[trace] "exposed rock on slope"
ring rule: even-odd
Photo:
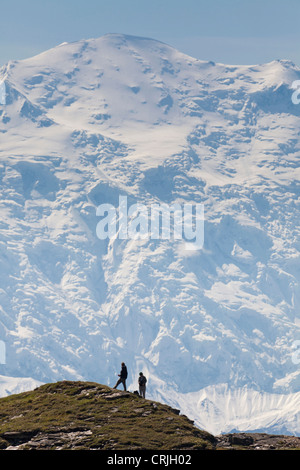
[[[243,450],[241,449],[254,450],[300,450],[300,439],[299,437],[283,435],[275,435],[263,433],[234,433],[215,437],[217,438],[216,448],[224,450],[230,449]]]

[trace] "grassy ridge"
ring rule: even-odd
[[[6,397],[0,399],[0,448],[37,449],[107,449],[111,450],[146,449],[166,450],[179,449],[210,449],[214,447],[215,438],[207,432],[197,429],[189,419],[167,405],[141,398],[129,392],[122,392],[94,382],[79,382],[64,381],[56,383],[46,384],[32,391]]]

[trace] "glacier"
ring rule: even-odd
[[[300,435],[300,366],[294,352],[300,338],[300,275],[299,198],[300,106],[293,101],[294,85],[300,78],[300,69],[290,61],[278,60],[265,64],[237,66],[198,60],[156,40],[119,34],[109,34],[101,37],[63,44],[29,59],[10,62],[0,69],[0,81],[3,91],[0,109],[0,340],[5,347],[5,360],[0,361],[0,394],[4,396],[48,382],[62,380],[90,380],[113,386],[123,360],[129,369],[128,388],[135,391],[140,369],[148,378],[147,396],[178,407],[201,427],[213,433],[257,430]],[[117,236],[102,240],[97,237],[97,207],[104,203],[117,207],[120,195],[126,197],[131,204],[203,204],[205,209],[204,244],[202,250],[186,251],[180,241],[164,239],[123,239]]]

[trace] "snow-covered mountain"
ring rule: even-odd
[[[113,386],[123,359],[129,368],[129,389],[134,390],[140,369],[148,378],[148,397],[161,399],[184,410],[201,427],[215,433],[258,429],[300,435],[300,365],[296,354],[300,333],[300,312],[299,275],[300,271],[299,200],[300,105],[292,101],[293,85],[300,77],[300,69],[287,60],[252,66],[231,66],[196,60],[156,40],[113,34],[94,39],[62,44],[31,59],[10,62],[0,70],[3,103],[0,107],[0,287],[1,394],[5,394],[44,382],[66,379],[92,380]],[[203,248],[193,251],[185,250],[181,240],[146,238],[135,240],[117,236],[103,240],[97,236],[97,206],[107,203],[118,208],[119,196],[126,196],[131,204],[203,204],[205,215]]]

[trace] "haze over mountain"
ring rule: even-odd
[[[140,369],[149,379],[147,395],[180,408],[201,427],[214,434],[233,430],[260,430],[300,434],[299,361],[293,360],[294,348],[300,338],[299,249],[299,139],[300,107],[292,102],[292,84],[300,78],[300,69],[288,61],[276,61],[261,65],[233,66],[197,60],[155,40],[114,34],[59,46],[27,60],[13,61],[0,69],[0,81],[5,84],[5,103],[0,108],[0,337],[6,350],[5,364],[0,365],[2,395],[28,388],[40,383],[62,380],[86,380],[113,385],[123,359],[129,367],[129,389],[134,390]],[[203,249],[187,251],[182,240],[145,238],[136,240],[115,237],[101,241],[97,235],[97,207],[107,202],[118,208],[119,196],[127,196],[129,204],[203,204],[205,213]]]

